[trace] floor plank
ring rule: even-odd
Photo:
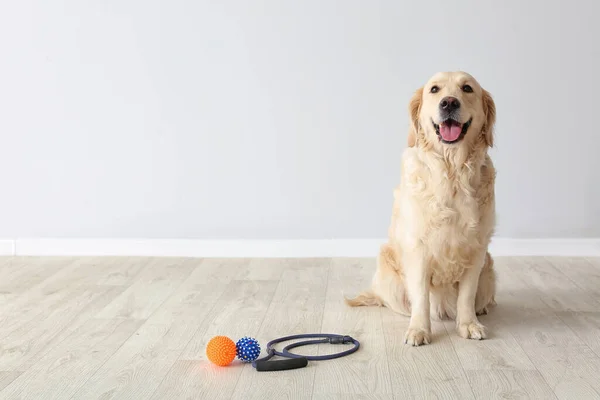
[[[80,399],[106,397],[131,399],[150,398],[168,375],[198,330],[202,328],[204,322],[211,314],[213,307],[228,286],[204,281],[209,277],[202,268],[200,263],[194,262],[190,264],[185,262],[180,273],[168,271],[178,279],[185,274],[185,280],[175,290],[171,290],[171,285],[158,285],[161,288],[169,288],[171,295],[152,313],[141,327],[86,383],[74,397]],[[152,297],[139,292],[138,299],[148,298],[154,301]],[[150,289],[155,290],[157,285],[151,285]],[[167,264],[171,270],[172,261]],[[157,271],[164,271],[161,267]],[[248,294],[242,290],[241,294]]]
[[[392,394],[353,394],[351,397],[352,400],[393,400],[394,398]],[[348,394],[327,394],[315,393],[312,398],[314,400],[345,400],[349,399]]]
[[[2,393],[5,398],[26,399],[64,399],[71,398],[74,394],[107,359],[138,329],[142,322],[138,320],[115,319],[111,320],[93,319],[88,321],[72,334],[42,357],[38,362],[22,374],[8,386]]]
[[[272,301],[266,312],[257,337],[264,349],[268,341],[281,337],[295,334],[319,332],[322,325],[329,271],[331,260],[327,259],[312,260],[308,259],[298,261],[293,264],[287,263]],[[290,371],[285,371],[281,373],[258,373],[249,365],[244,366],[231,398],[247,400],[269,398],[310,399],[312,395],[315,372],[318,367],[315,363],[310,363],[307,367],[300,370]],[[302,350],[308,355],[317,353],[316,345]]]
[[[234,374],[222,373],[216,373],[215,368],[205,361],[193,360],[177,360],[172,367],[167,375],[154,393],[151,399],[166,399],[171,398],[175,399],[198,400],[209,399],[206,395],[208,384],[206,380],[210,375],[211,383],[217,386],[222,385],[226,387],[230,385],[230,380],[235,378]],[[220,394],[218,393],[210,399],[226,399],[230,398],[230,393],[226,393]],[[224,368],[218,372],[231,371],[234,367],[230,368]]]
[[[529,287],[536,288],[542,300],[554,311],[582,311],[595,312],[600,309],[600,297],[596,290],[590,290],[588,286],[581,287],[576,284],[562,271],[568,271],[568,264],[563,266],[564,259],[560,258],[528,257],[523,257],[519,258],[512,258],[513,262],[508,264],[512,272],[516,273],[526,281]]]
[[[545,257],[544,261],[551,265],[554,269],[564,275],[578,287],[581,289],[578,293],[579,296],[591,297],[600,303],[600,268],[594,265],[593,260],[584,258],[570,257]],[[544,263],[541,267],[543,269],[548,269]]]
[[[245,258],[226,259],[220,258],[212,258],[203,260],[200,264],[207,283],[214,282],[228,283],[235,280],[242,280],[243,276],[248,273],[249,265],[252,260]]]
[[[147,319],[171,294],[178,287],[183,283],[198,264],[198,260],[157,259],[148,263],[135,281],[125,291],[98,313],[96,317],[105,319],[118,318]]]
[[[19,327],[0,339],[0,370],[25,370],[35,363],[56,344],[61,342],[115,298],[125,289],[119,286],[77,286],[69,290],[69,295],[64,297],[63,301],[56,304],[44,314],[23,323]]]
[[[480,322],[485,325],[489,333],[489,337],[485,340],[477,341],[465,339],[459,336],[455,329],[456,325],[454,321],[445,321],[444,323],[450,335],[454,348],[465,371],[476,370],[496,370],[500,369],[513,370],[535,370],[535,367],[527,355],[523,350],[515,338],[511,334],[509,329],[494,320],[494,315],[484,316],[479,318]]]
[[[543,305],[530,297],[531,303],[528,307],[512,308],[510,313],[499,313],[498,318],[511,328],[511,333],[532,362],[559,399],[592,398],[600,397],[600,359],[572,329],[557,315],[557,311],[588,309],[595,300],[565,276],[545,259],[539,258],[512,258],[505,264],[499,263],[498,268],[505,285],[518,292],[526,291],[541,298]],[[551,261],[556,265],[562,261],[557,258]],[[524,300],[521,294],[520,302]],[[499,303],[504,299],[500,298]]]
[[[28,322],[45,315],[71,295],[72,287],[68,283],[58,288],[50,287],[48,283],[54,275],[65,269],[69,269],[76,260],[71,258],[22,258],[18,257],[8,262],[6,271],[4,271],[2,279],[6,281],[3,292],[9,295],[11,300],[0,310],[0,338],[8,334]],[[16,270],[22,272],[16,272],[14,276],[10,272]],[[37,277],[33,279],[30,274]]]
[[[414,347],[404,344],[404,334],[408,326],[408,318],[394,315],[388,309],[382,310],[383,314],[387,354],[395,397],[401,399],[408,398],[412,399],[455,398],[468,399],[473,398],[473,394],[451,340],[445,328],[443,323],[434,321],[432,325],[433,342],[427,346]]]
[[[45,287],[50,289],[57,290],[66,286],[112,285],[121,286],[125,285],[129,286],[136,278],[139,272],[150,269],[152,264],[161,265],[166,259],[156,259],[145,257],[78,257],[71,259],[71,262],[65,263],[65,267],[59,270],[44,282]],[[177,262],[184,262],[180,258]]]
[[[488,400],[489,399],[536,399],[545,400],[556,399],[555,395],[538,371],[524,371],[500,369],[502,370],[489,370],[481,371],[473,370],[467,371],[467,375],[476,399]]]
[[[54,257],[50,258],[44,257],[16,257],[5,260],[0,270],[0,292],[5,293],[20,294],[24,291],[42,282],[62,269],[69,266],[73,261],[72,259],[63,257]]]
[[[359,351],[347,357],[320,362],[319,373],[315,374],[313,393],[330,394],[362,395],[373,394],[389,395],[393,393],[390,372],[386,355],[386,339],[383,333],[383,325],[380,308],[350,308],[345,304],[342,294],[345,290],[359,290],[365,287],[368,283],[367,279],[357,279],[358,275],[366,278],[365,270],[371,272],[375,266],[373,261],[349,259],[334,259],[332,263],[329,275],[323,320],[321,331],[336,334],[348,335],[359,339],[361,346]],[[318,350],[320,355],[343,351],[345,348],[339,345],[321,345]]]
[[[596,355],[600,356],[600,312],[595,313],[581,312],[557,312],[558,318],[572,330],[582,342],[595,352]]]
[[[80,388],[72,397],[78,399],[96,399],[103,398],[136,399],[149,398],[163,378],[175,362],[182,350],[176,347],[183,345],[171,333],[171,326],[167,324],[145,324],[116,351]]]
[[[552,388],[559,399],[585,399],[600,398],[600,362],[595,354],[586,346],[564,348],[556,347],[545,347],[534,347],[528,352],[533,361],[548,384]]]
[[[206,345],[211,338],[217,335],[225,335],[235,341],[244,336],[255,336],[258,332],[277,286],[278,281],[231,281],[216,301],[209,311],[201,327],[196,330],[178,358],[183,361],[199,361],[195,363],[179,362],[175,364],[155,392],[152,398],[163,399],[174,393],[190,395],[194,398],[226,399],[231,397],[243,368],[236,359],[232,365],[225,367],[218,367],[211,364],[206,358],[205,351]],[[193,389],[199,391],[189,394],[187,385],[182,385],[183,380],[197,380],[203,384],[199,387],[192,385]]]
[[[1,391],[10,384],[22,374],[22,372],[16,371],[0,371],[0,391]],[[4,397],[4,394],[1,395]]]

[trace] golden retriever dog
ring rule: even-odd
[[[400,184],[394,192],[394,200],[388,242],[381,247],[371,288],[352,299],[346,299],[347,304],[354,306],[386,306],[395,312],[410,316],[409,327],[404,340],[406,344],[417,346],[431,342],[431,318],[456,320],[458,333],[464,338],[481,339],[486,337],[485,327],[480,323],[477,316],[486,313],[489,307],[495,304],[495,274],[488,248],[495,226],[495,200],[494,185],[496,172],[487,150],[493,146],[496,109],[492,96],[470,75],[464,72],[445,72],[434,75],[422,88],[418,89],[410,101],[409,109],[410,125],[407,148],[402,156]]]

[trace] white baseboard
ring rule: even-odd
[[[14,255],[15,251],[15,241],[12,239],[0,239],[0,256]]]
[[[68,239],[25,238],[13,240],[0,240],[0,255],[39,256],[112,256],[215,257],[235,258],[246,257],[262,257],[266,258],[283,257],[301,258],[306,257],[375,257],[380,246],[387,239],[280,240],[198,240],[176,239]],[[600,256],[600,238],[584,239],[525,239],[493,238],[490,251],[495,256],[582,256],[593,257]]]
[[[490,253],[495,256],[553,256],[576,257],[600,257],[600,238],[559,239],[525,239],[493,238],[490,248]]]

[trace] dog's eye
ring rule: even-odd
[[[472,93],[473,91],[472,87],[469,85],[467,84],[462,87],[462,90],[467,93]]]
[[[439,87],[437,86],[432,86],[430,90],[431,93],[437,93],[439,91]]]

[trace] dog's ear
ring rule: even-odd
[[[415,146],[417,138],[418,128],[419,130],[418,121],[422,100],[423,88],[421,87],[414,93],[409,103],[409,110],[410,126],[408,136],[408,146],[411,147]]]
[[[494,130],[496,119],[496,107],[493,99],[491,95],[487,90],[483,90],[483,108],[486,119],[482,130],[486,144],[490,147],[493,147],[494,141]]]

